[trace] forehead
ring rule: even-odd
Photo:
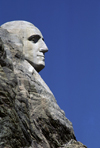
[[[26,26],[25,29],[24,34],[25,32],[24,37],[28,38],[33,35],[38,35],[43,38],[42,34],[38,28],[33,25],[29,26]]]
[[[40,30],[31,23],[26,21],[10,21],[12,22],[8,22],[2,25],[1,27],[3,27],[3,28],[8,30],[8,31],[17,35],[23,39],[26,39],[33,35],[38,35],[43,38],[42,34],[41,34]]]

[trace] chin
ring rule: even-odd
[[[40,63],[36,63],[30,62],[32,61],[26,58],[27,61],[34,67],[37,72],[40,72],[45,66],[45,62],[43,61],[38,62]]]
[[[45,66],[45,64],[40,64],[34,67],[37,72],[40,72]]]

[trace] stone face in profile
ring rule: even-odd
[[[25,57],[25,58],[38,72],[42,70],[45,66],[45,52],[49,51],[48,50],[48,49],[45,43],[42,35],[38,28],[37,28],[32,24],[28,22],[24,21],[11,21],[13,22],[8,22],[2,25],[1,27],[8,30],[10,32],[17,35],[22,41],[24,46],[23,47],[23,53]]]
[[[84,145],[76,141],[72,124],[65,116],[64,111],[61,110],[56,101],[51,91],[41,77],[38,72],[44,68],[45,64],[44,57],[44,53],[49,50],[44,42],[43,37],[40,31],[32,24],[28,22],[24,21],[14,21],[6,23],[0,27],[0,144],[1,148],[7,148],[5,147],[12,148],[61,148],[61,147],[65,148],[69,147],[70,148],[74,147],[77,148],[86,148]]]

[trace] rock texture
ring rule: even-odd
[[[34,68],[31,74],[25,67],[25,60],[24,56],[22,52],[23,45],[20,39],[15,35],[10,33],[6,30],[0,27],[0,148],[63,148],[87,148],[81,142],[77,142],[71,122],[65,117],[64,111],[61,110],[57,104],[55,99],[52,93],[48,87],[37,72],[36,72]]]

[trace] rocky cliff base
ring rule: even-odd
[[[0,28],[0,148],[63,148],[87,148],[83,144],[77,141],[73,129],[72,124],[65,116],[64,111],[61,110],[57,104],[55,99],[52,93],[48,87],[37,72],[33,68],[33,72],[31,73],[27,70],[27,66],[25,66],[25,60],[23,55],[22,50],[23,45],[20,39],[15,35],[8,32],[4,29]]]

